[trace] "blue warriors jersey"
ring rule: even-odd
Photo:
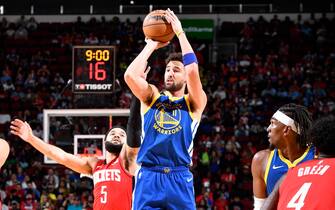
[[[304,153],[301,157],[297,159],[292,163],[282,155],[281,151],[277,149],[274,149],[270,154],[267,165],[264,178],[266,185],[267,194],[269,195],[273,190],[274,187],[276,183],[288,170],[290,168],[294,167],[299,164],[308,160],[314,159],[316,155],[316,151],[315,147],[308,147]]]
[[[199,123],[198,121],[193,119],[187,95],[179,98],[160,95],[154,99],[147,110],[142,113],[142,143],[138,155],[137,162],[143,165],[150,166],[168,166],[172,167],[177,166],[187,166],[191,164],[192,159],[191,159],[193,151],[193,139],[196,133]]]

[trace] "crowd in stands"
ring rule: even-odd
[[[252,180],[250,168],[252,158],[256,151],[267,146],[267,138],[266,129],[272,114],[283,104],[292,102],[307,106],[314,118],[335,113],[335,28],[335,19],[323,16],[317,20],[312,14],[309,20],[302,20],[300,15],[294,20],[287,17],[281,20],[276,15],[269,21],[261,16],[256,20],[251,18],[245,23],[224,22],[218,27],[217,40],[221,37],[238,37],[238,51],[236,55],[218,58],[218,63],[209,63],[208,51],[214,43],[200,40],[191,40],[199,60],[202,83],[208,98],[208,104],[203,114],[202,121],[195,139],[192,170],[194,175],[197,209],[202,210],[252,209]],[[79,16],[76,22],[66,23],[37,23],[32,17],[28,20],[23,16],[16,22],[8,22],[4,17],[0,23],[0,115],[8,115],[12,118],[17,117],[31,123],[35,135],[42,137],[43,109],[76,108],[76,96],[68,89],[61,93],[71,75],[72,45],[116,45],[118,49],[116,77],[121,81],[122,90],[116,93],[116,98],[109,108],[129,108],[130,94],[123,82],[123,73],[129,64],[145,44],[142,29],[142,20],[121,22],[117,17],[110,20],[93,18],[87,22],[83,22]],[[92,181],[60,166],[43,164],[43,156],[29,145],[9,134],[9,122],[0,121],[0,136],[8,140],[11,146],[11,153],[0,174],[0,197],[5,209],[64,209],[68,210],[83,209],[92,209],[93,197],[91,193]],[[167,49],[156,53],[158,58],[150,60],[152,71],[148,77],[149,81],[163,88],[162,80],[164,59],[169,51],[178,49],[178,43],[176,39]],[[79,133],[88,133],[84,124],[73,129]]]

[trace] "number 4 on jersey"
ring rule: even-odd
[[[300,189],[298,191],[292,198],[287,205],[287,208],[295,208],[295,210],[300,210],[304,205],[304,201],[308,192],[310,188],[312,183],[304,183]]]

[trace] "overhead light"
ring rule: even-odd
[[[60,5],[60,14],[63,14],[64,13],[64,9],[63,5]]]
[[[134,4],[134,1],[132,0],[130,2],[130,4]]]

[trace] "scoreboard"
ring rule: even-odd
[[[115,89],[115,64],[116,52],[115,46],[74,46],[73,48],[72,67],[72,79],[73,83],[72,85],[72,89],[74,93],[112,93]]]

